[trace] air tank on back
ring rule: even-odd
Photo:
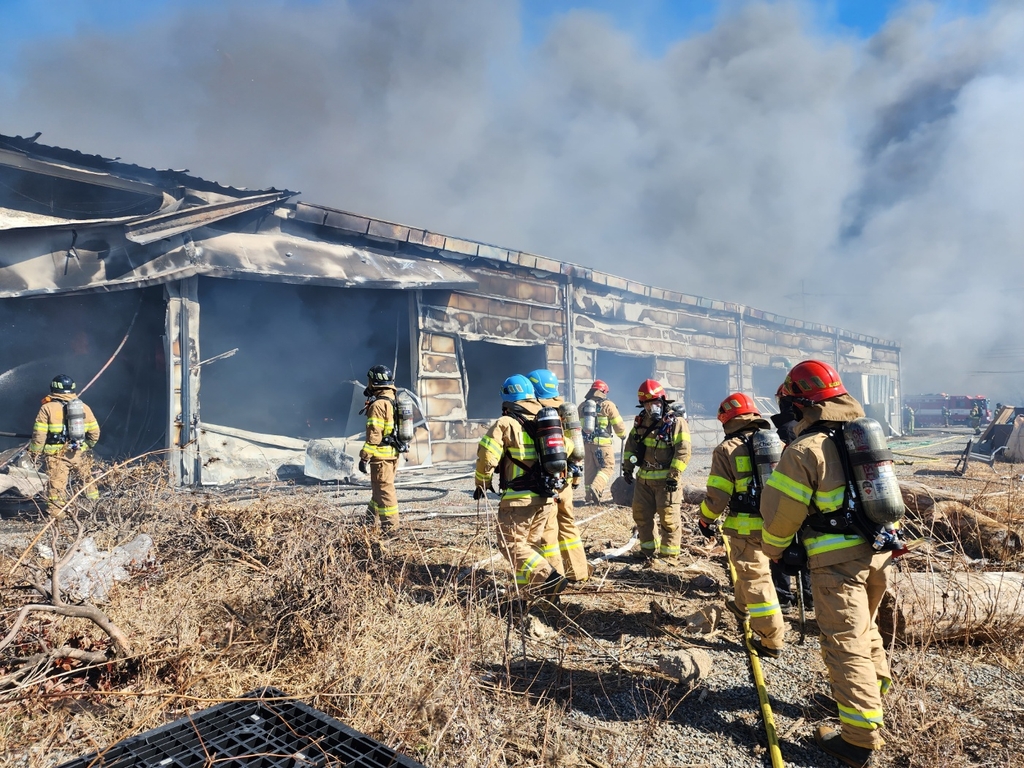
[[[536,448],[544,471],[550,475],[563,475],[567,470],[567,458],[564,433],[558,410],[553,407],[543,407],[535,417],[537,437],[537,444]]]
[[[81,400],[76,398],[66,403],[67,425],[67,442],[80,443],[84,441],[86,436],[84,427],[85,421],[85,415],[84,406]]]
[[[582,432],[588,435],[592,435],[596,428],[596,423],[597,405],[595,401],[590,399],[585,399],[581,406],[581,428]]]
[[[572,444],[572,451],[568,459],[577,465],[584,461],[584,445],[581,425],[575,405],[569,402],[564,402],[558,406],[559,415],[563,424],[565,435]]]
[[[783,447],[780,439],[774,431],[766,429],[759,429],[752,435],[752,445],[754,456],[755,470],[758,476],[759,488],[765,488],[768,480],[781,457]]]
[[[399,390],[396,397],[396,401],[398,436],[399,441],[407,446],[413,440],[414,432],[414,426],[413,405],[411,397],[404,390]]]
[[[844,425],[843,436],[853,476],[852,482],[865,515],[875,524],[888,525],[899,521],[904,515],[905,507],[893,463],[882,426],[873,419],[862,417]]]

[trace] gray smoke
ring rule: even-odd
[[[571,261],[651,283],[902,341],[905,391],[968,391],[1024,403],[1024,252],[1024,10],[1016,3],[995,4],[979,16],[951,16],[928,4],[910,5],[867,41],[825,32],[799,2],[728,3],[714,25],[653,56],[606,17],[585,11],[566,14],[537,46],[524,45],[513,0],[472,0],[298,3],[251,0],[206,8],[185,6],[135,28],[113,32],[90,30],[21,51],[1,132],[28,134],[43,130],[42,141],[154,166],[182,168],[226,184],[299,188],[307,200]]]

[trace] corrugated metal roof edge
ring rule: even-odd
[[[282,189],[271,188],[258,190],[227,186],[195,176],[180,170],[148,168],[133,164],[120,162],[119,158],[112,159],[75,150],[36,143],[39,134],[34,137],[8,136],[0,133],[0,147],[22,153],[37,160],[77,165],[86,169],[108,173],[159,187],[154,181],[154,177],[170,187],[181,186],[197,190],[245,197],[258,194],[281,193],[291,197],[300,193]]]
[[[673,303],[732,313],[784,327],[814,331],[877,346],[899,349],[901,345],[897,341],[879,338],[832,326],[787,317],[732,302],[717,300],[655,287],[583,266],[480,242],[433,233],[427,230],[303,201],[297,201],[286,206],[295,208],[295,218],[367,237],[405,243],[437,250],[441,259],[447,251],[453,260],[464,260],[468,256],[509,263],[531,269],[537,269],[560,275],[575,277],[622,291]]]

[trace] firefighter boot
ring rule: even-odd
[[[569,582],[564,576],[556,571],[552,572],[540,586],[537,593],[537,597],[532,607],[545,621],[556,621],[563,615],[559,605],[561,592],[565,589]]]
[[[851,744],[843,740],[839,732],[824,726],[819,726],[816,730],[814,735],[815,741],[821,749],[847,765],[857,768],[869,768],[873,763],[872,758],[875,750]]]

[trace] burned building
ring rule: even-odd
[[[563,380],[567,396],[580,398],[594,378],[604,378],[628,418],[639,381],[655,377],[686,403],[696,440],[717,443],[716,405],[732,390],[753,391],[767,407],[790,364],[812,356],[837,366],[850,390],[883,422],[898,418],[899,344],[832,327],[783,317],[741,305],[679,293],[567,263],[298,201],[288,190],[246,190],[223,186],[179,171],[160,171],[36,143],[34,139],[0,136],[0,383],[4,430],[26,430],[53,373],[68,373],[83,387],[102,371],[86,395],[105,431],[99,453],[108,457],[163,453],[180,483],[221,484],[235,479],[309,471],[311,447],[328,445],[352,456],[362,438],[343,439],[360,432],[361,380],[372,364],[394,365],[399,385],[413,393],[420,419],[408,464],[469,460],[475,456],[477,439],[499,412],[499,386],[507,375],[547,366]]]

